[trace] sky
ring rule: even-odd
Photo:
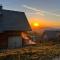
[[[35,22],[39,23],[41,27],[42,26],[48,27],[47,26],[51,27],[55,27],[60,28],[60,0],[0,0],[0,4],[2,4],[4,9],[12,10],[25,12],[26,15],[28,20],[31,25]]]

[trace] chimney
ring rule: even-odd
[[[2,16],[2,5],[0,5],[0,16]]]

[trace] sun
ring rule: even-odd
[[[34,22],[33,25],[35,27],[39,27],[39,23],[38,22]]]
[[[32,22],[31,26],[32,30],[37,30],[41,27],[40,26],[39,22]]]

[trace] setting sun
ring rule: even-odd
[[[38,22],[34,22],[33,25],[34,27],[38,27],[39,25],[39,23]]]
[[[36,30],[40,28],[40,24],[37,20],[37,22],[33,21],[31,24],[31,28],[34,30]]]

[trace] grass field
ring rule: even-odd
[[[15,49],[5,50],[0,53],[0,60],[52,60],[57,57],[58,59],[60,56],[60,44],[53,44],[55,45],[47,44],[36,44],[38,45],[31,46],[27,46],[23,48]]]

